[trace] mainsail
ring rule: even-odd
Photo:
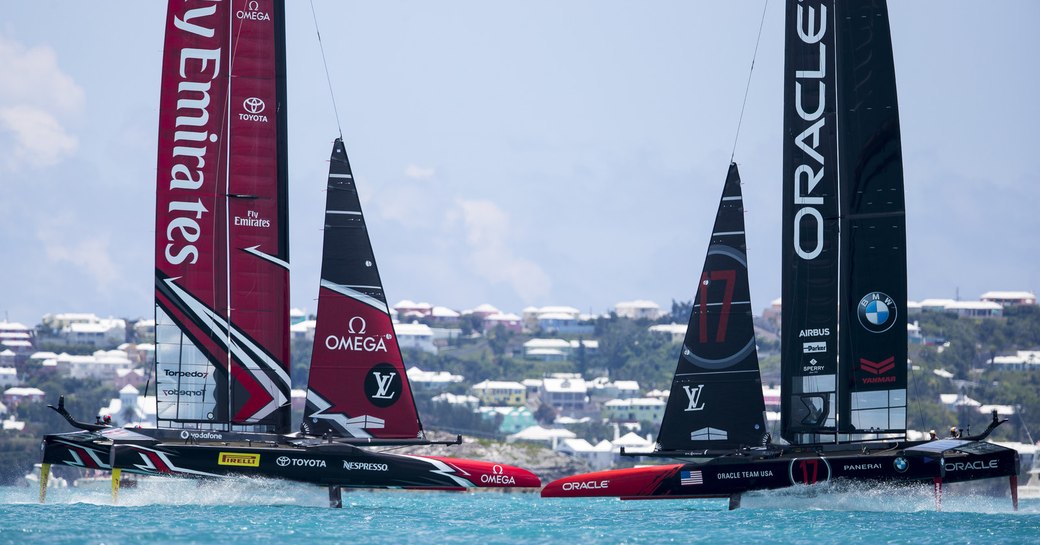
[[[326,202],[325,229],[317,317],[303,427],[308,434],[387,439],[414,439],[422,437],[422,431],[380,278],[357,190],[342,139],[336,139],[331,155]]]
[[[282,0],[219,1],[169,1],[160,104],[156,216],[156,377],[159,426],[189,425],[206,429],[241,429],[276,432],[289,431],[288,270],[284,9]]]
[[[833,0],[788,2],[786,18],[783,197],[782,344],[782,436],[796,445],[905,436],[906,378],[906,268],[904,202],[894,68],[885,1],[854,5]]]
[[[764,404],[751,307],[744,224],[744,209],[737,165],[733,163],[729,168],[703,268],[700,276],[688,327],[676,369],[658,440],[661,451],[682,451],[716,449],[732,449],[762,444],[765,434]]]

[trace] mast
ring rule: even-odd
[[[838,184],[834,0],[809,0],[787,3],[785,30],[784,134],[783,159],[781,370],[781,435],[792,444],[816,443],[836,439],[835,407],[838,402],[838,212]]]
[[[733,163],[729,168],[693,305],[689,323],[674,376],[658,439],[661,451],[683,451],[717,449],[732,449],[762,444],[765,433],[764,404],[751,307],[744,223],[744,209],[737,165]]]
[[[186,425],[207,429],[247,428],[259,431],[284,432],[289,424],[288,288],[284,55],[284,9],[281,0],[219,2],[196,0],[169,2],[160,104],[156,226],[156,375],[158,416],[161,426]]]
[[[327,187],[325,226],[316,328],[309,375],[306,405],[302,428],[307,434],[363,438],[412,439],[424,437],[394,329],[352,172],[343,141],[337,138],[332,149]]]

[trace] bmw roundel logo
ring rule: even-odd
[[[279,457],[276,460],[277,465],[281,467],[284,467],[290,464],[290,457],[284,455]]]
[[[898,310],[894,300],[885,293],[876,291],[867,294],[862,298],[857,306],[858,317],[861,325],[867,330],[874,333],[881,333],[890,329],[896,320]]]
[[[908,469],[909,463],[905,458],[901,457],[896,457],[893,462],[894,468],[900,473],[904,472]]]

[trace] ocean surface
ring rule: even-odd
[[[170,478],[142,482],[138,488],[122,490],[116,506],[103,485],[93,489],[50,489],[46,504],[39,505],[35,488],[0,487],[0,543],[95,544],[167,543],[378,544],[516,544],[561,543],[570,545],[623,544],[706,543],[717,544],[784,543],[1040,544],[1040,500],[1022,500],[1018,513],[1011,510],[1011,499],[946,492],[941,511],[936,511],[930,488],[839,489],[826,483],[808,488],[745,495],[742,508],[728,512],[724,500],[621,501],[614,499],[543,499],[532,493],[444,493],[401,491],[344,491],[344,509],[328,509],[326,490],[293,483],[244,479],[199,483]]]

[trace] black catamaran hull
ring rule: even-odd
[[[44,439],[42,463],[146,475],[166,475],[196,478],[217,478],[235,476],[277,478],[319,485],[353,488],[410,488],[444,490],[463,490],[471,488],[526,487],[537,488],[542,483],[532,472],[513,466],[465,459],[385,453],[342,443],[323,443],[313,440],[308,444],[298,446],[285,442],[298,440],[275,435],[214,433],[228,436],[226,442],[195,443],[198,432],[110,428],[102,431],[47,435]],[[158,439],[136,431],[164,436],[175,435]],[[183,434],[189,435],[180,441],[173,440]]]
[[[602,496],[629,499],[734,497],[746,492],[815,484],[835,480],[880,483],[949,483],[1018,475],[1019,457],[1017,451],[986,442],[945,440],[936,442],[893,444],[890,448],[870,451],[804,449],[739,451],[700,463],[695,462],[603,471],[571,476],[551,482],[542,489],[542,497],[587,497]]]

